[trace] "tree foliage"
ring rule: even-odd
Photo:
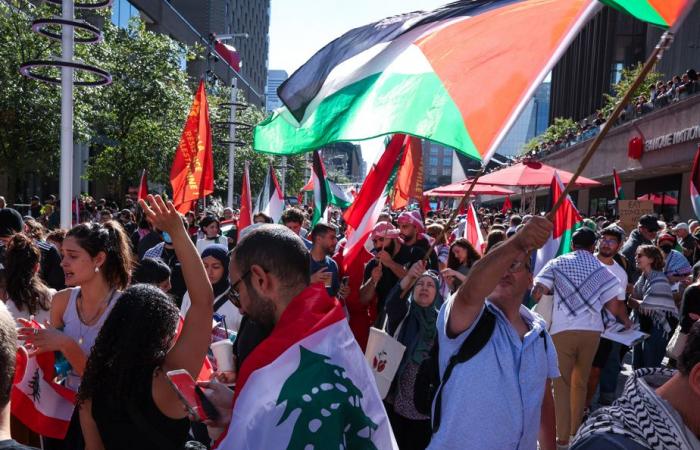
[[[554,121],[541,135],[537,136],[526,143],[522,149],[521,154],[524,155],[536,149],[541,143],[560,140],[560,139],[564,139],[569,132],[577,129],[577,123],[572,119],[559,117],[554,119]]]
[[[643,68],[643,64],[639,62],[636,66],[623,68],[619,82],[613,85],[612,90],[612,94],[603,93],[604,101],[604,106],[601,110],[606,118],[608,117],[622,99],[627,91],[641,72]],[[660,73],[652,70],[633,94],[632,101],[642,95],[648,96],[650,88],[656,84],[664,76]]]

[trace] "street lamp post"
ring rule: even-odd
[[[61,67],[61,123],[60,146],[61,150],[60,167],[60,184],[59,188],[60,210],[60,223],[62,228],[67,229],[72,227],[72,205],[73,169],[73,155],[74,151],[73,132],[73,79],[74,71],[72,67],[65,66]],[[62,61],[68,62],[73,60],[74,50],[74,30],[72,26],[68,25],[63,27],[61,37]],[[62,18],[70,22],[74,21],[74,9],[73,0],[62,0]]]
[[[227,205],[229,208],[233,208],[234,186],[235,151],[235,121],[237,97],[237,78],[232,76],[231,85],[231,94],[230,103],[231,103],[229,119],[229,144],[228,167],[228,182]]]

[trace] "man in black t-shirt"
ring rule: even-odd
[[[432,246],[425,233],[425,227],[419,211],[407,211],[400,214],[397,220],[404,246],[410,251],[412,263],[422,259],[428,251],[432,251]],[[433,251],[428,261],[427,269],[434,270],[438,270],[438,263],[437,254]]]
[[[14,321],[12,317],[3,303],[0,307],[0,450],[31,450],[36,448],[22,445],[11,439],[10,420],[10,394],[15,372],[15,368],[17,348],[17,334]]]

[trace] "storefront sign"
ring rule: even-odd
[[[625,231],[629,233],[636,228],[640,217],[645,214],[654,214],[654,206],[653,201],[625,200],[618,200],[618,212],[620,219],[620,224]]]
[[[673,133],[671,133],[654,138],[646,140],[645,145],[645,151],[652,151],[659,150],[666,147],[698,139],[700,139],[700,125],[696,125]]]

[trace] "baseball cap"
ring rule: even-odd
[[[674,228],[673,226],[673,231],[684,230],[689,231],[689,226],[688,224],[684,222],[679,222]]]
[[[24,223],[22,217],[18,211],[12,208],[4,208],[0,210],[0,237],[6,237],[19,232],[23,231]]]
[[[639,225],[644,227],[653,232],[660,230],[660,226],[659,226],[657,217],[653,215],[649,214],[645,214],[640,217],[639,221]]]
[[[674,244],[674,246],[676,242],[676,238],[672,235],[667,233],[664,233],[658,237],[658,243],[660,244],[665,241],[668,241]]]

